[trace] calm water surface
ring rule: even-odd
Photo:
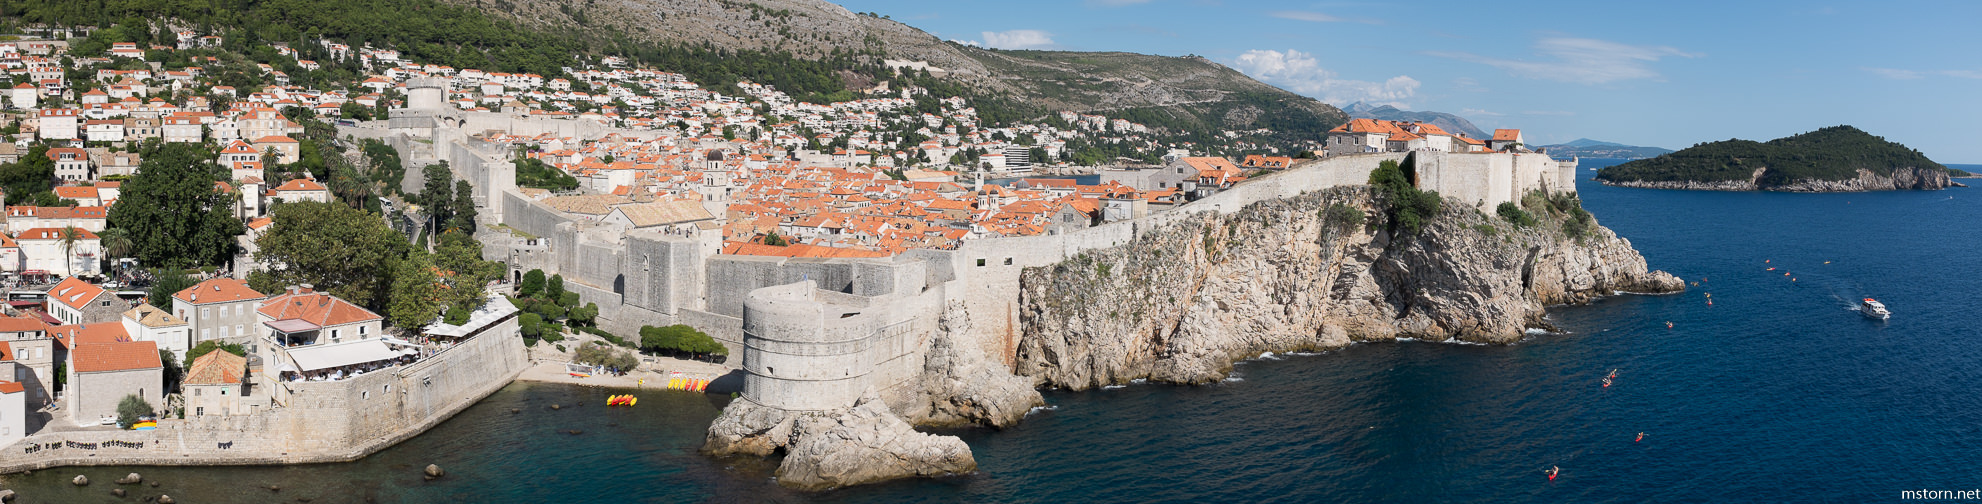
[[[1011,431],[960,431],[982,467],[974,476],[892,483],[810,495],[785,492],[769,480],[770,463],[710,460],[694,453],[724,399],[681,393],[645,392],[637,409],[600,408],[607,391],[536,384],[513,385],[427,434],[355,463],[283,467],[223,468],[72,468],[4,478],[28,502],[117,502],[104,483],[77,490],[65,482],[76,473],[104,482],[136,469],[183,502],[364,502],[1082,502],[1858,502],[1898,500],[1900,490],[1982,488],[1982,341],[1973,307],[1982,288],[1982,242],[1974,235],[1982,194],[1969,190],[1824,195],[1661,191],[1604,187],[1584,181],[1585,204],[1604,224],[1632,240],[1653,266],[1702,283],[1681,296],[1621,297],[1553,312],[1553,321],[1567,331],[1500,347],[1419,343],[1367,344],[1313,356],[1279,356],[1240,364],[1236,380],[1200,387],[1146,385],[1087,392],[1047,392],[1051,405]],[[1847,308],[1866,295],[1884,300],[1896,315],[1889,323],[1867,321]],[[451,475],[423,483],[418,469],[440,463]],[[1552,465],[1563,469],[1554,483],[1539,472]],[[1620,378],[1608,389],[1599,380],[1614,368]]]

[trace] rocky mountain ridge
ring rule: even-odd
[[[527,27],[582,36],[741,50],[785,52],[812,60],[835,52],[869,54],[901,62],[920,62],[946,71],[950,78],[984,92],[1007,97],[1048,110],[1064,110],[1127,117],[1175,135],[1187,129],[1274,130],[1286,139],[1319,139],[1319,133],[1348,120],[1337,108],[1260,82],[1225,66],[1197,56],[1173,57],[1117,52],[1011,51],[981,48],[947,41],[892,19],[852,11],[822,0],[590,0],[580,3],[551,0],[444,0],[476,8]],[[842,76],[853,88],[886,80],[886,76]]]

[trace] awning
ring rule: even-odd
[[[364,340],[354,342],[295,348],[289,349],[287,353],[301,371],[312,371],[350,365],[390,360],[400,357],[400,353],[392,350],[379,340]]]
[[[319,330],[321,327],[313,323],[299,319],[288,319],[266,322],[264,322],[264,325],[282,333],[289,334]]]
[[[419,346],[418,344],[388,336],[380,337],[380,341],[392,345],[415,347]]]

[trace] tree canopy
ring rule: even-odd
[[[122,185],[118,201],[108,211],[107,226],[125,230],[131,243],[131,255],[147,266],[171,266],[182,267],[220,265],[231,259],[236,249],[235,237],[245,232],[245,226],[233,215],[236,194],[216,191],[217,169],[211,161],[212,153],[198,144],[170,143],[147,153],[137,174]]]
[[[1802,180],[1821,180],[1832,181],[1856,178],[1860,168],[1878,175],[1889,175],[1897,168],[1912,167],[1946,171],[1947,167],[1929,159],[1918,151],[1849,126],[1835,126],[1764,142],[1735,139],[1701,144],[1653,158],[1637,160],[1601,169],[1596,177],[1600,180],[1614,182],[1658,181],[1685,181],[1712,182],[1753,180],[1761,187],[1785,185]]]
[[[353,303],[378,311],[383,310],[391,284],[391,275],[411,247],[403,235],[389,228],[379,216],[338,203],[294,202],[273,207],[273,225],[257,242],[256,259],[269,265],[269,269],[249,275],[251,286],[266,293],[280,290],[283,286],[307,283]]]

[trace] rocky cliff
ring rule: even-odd
[[[786,454],[776,473],[780,485],[805,490],[821,490],[915,476],[926,477],[970,473],[977,468],[969,448],[959,438],[916,432],[872,392],[847,409],[816,412],[796,412],[757,405],[746,400],[733,401],[711,426],[704,451],[717,456],[739,455],[768,456],[781,450]]]
[[[1032,377],[1037,385],[1084,389],[1142,378],[1173,383],[1209,383],[1226,377],[1233,361],[1266,352],[1318,350],[1402,337],[1494,343],[1517,342],[1529,328],[1547,328],[1545,306],[1586,302],[1618,292],[1663,293],[1683,290],[1683,282],[1663,272],[1648,272],[1644,259],[1626,241],[1592,222],[1576,237],[1570,212],[1534,208],[1541,222],[1521,227],[1450,200],[1421,232],[1391,231],[1383,199],[1366,186],[1329,189],[1290,199],[1258,202],[1232,215],[1205,213],[1147,232],[1129,244],[1084,254],[1050,267],[1028,269],[1021,277],[1023,334],[1017,353],[1016,373]]]
[[[1857,169],[1857,177],[1838,180],[1824,180],[1807,178],[1795,179],[1786,183],[1767,182],[1767,168],[1756,168],[1750,180],[1740,180],[1711,182],[1691,181],[1602,180],[1607,185],[1644,188],[1698,190],[1745,191],[1760,190],[1794,192],[1850,192],[1900,190],[1938,190],[1954,185],[1948,170],[1914,167],[1894,168],[1890,175],[1881,175],[1867,169]]]

